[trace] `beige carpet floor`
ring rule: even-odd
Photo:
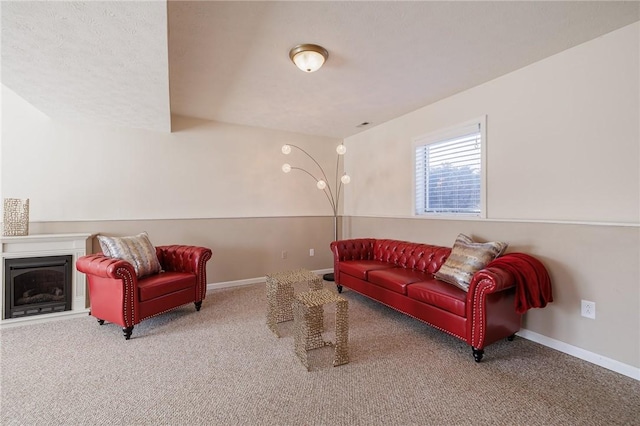
[[[314,350],[309,373],[294,355],[292,322],[280,324],[282,338],[276,338],[266,327],[266,297],[264,284],[210,291],[199,313],[190,305],[136,325],[131,341],[124,341],[120,327],[110,324],[99,326],[92,316],[6,329],[1,332],[0,420],[2,425],[629,425],[640,424],[640,382],[520,338],[488,346],[483,363],[475,363],[467,344],[346,289],[343,295],[349,302],[350,338],[350,364],[331,367],[332,347]],[[329,308],[325,318],[330,329],[333,316]]]

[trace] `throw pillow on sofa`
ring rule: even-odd
[[[144,232],[134,236],[118,237],[109,237],[100,235],[97,237],[104,255],[110,257],[125,260],[132,264],[138,278],[148,275],[160,272],[161,266],[158,260],[155,247],[151,243],[146,232]]]
[[[491,242],[481,243],[475,242],[469,237],[463,234],[459,234],[448,258],[435,275],[436,278],[454,285],[465,291],[468,291],[471,279],[476,272],[484,268],[486,265],[506,251],[508,244],[503,242]]]

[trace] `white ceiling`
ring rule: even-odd
[[[357,125],[368,121],[374,126],[640,20],[640,2],[591,1],[405,2],[352,1],[330,2],[213,1],[89,2],[60,2],[2,1],[2,83],[53,118],[87,120],[105,124],[170,131],[170,114],[302,133],[342,138],[366,129]],[[288,50],[299,43],[317,43],[329,50],[329,58],[322,70],[309,74],[299,71],[289,60]]]
[[[64,120],[80,120],[121,126],[170,131],[169,77],[167,45],[166,2],[64,2],[0,1],[2,43],[1,48],[2,69],[0,76],[3,84],[51,117]]]

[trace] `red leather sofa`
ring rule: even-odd
[[[106,321],[120,325],[127,341],[130,337],[135,325],[148,318],[168,311],[185,304],[193,302],[198,312],[206,295],[206,263],[212,256],[212,251],[208,248],[182,245],[156,246],[156,253],[163,272],[138,278],[131,263],[118,259],[105,256],[101,253],[80,257],[76,263],[76,269],[86,274],[91,308],[90,314],[98,319],[100,326]]]
[[[471,346],[475,361],[480,363],[486,346],[503,338],[512,339],[521,326],[521,314],[517,313],[515,307],[516,282],[512,273],[499,267],[487,267],[475,273],[467,292],[446,282],[435,279],[434,275],[450,255],[451,248],[393,240],[367,238],[335,241],[330,244],[334,257],[334,278],[339,293],[344,286],[408,315],[423,321],[434,327],[466,342]]]

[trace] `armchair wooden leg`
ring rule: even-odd
[[[97,318],[97,323],[98,321],[99,325],[103,325],[105,321],[106,320],[98,319]]]
[[[200,311],[202,303],[202,301],[197,301],[199,302],[195,302],[195,305],[196,311]]]
[[[338,293],[342,293],[343,287],[342,285],[337,284],[336,286]]]
[[[124,327],[122,328],[125,339],[128,340],[130,339],[134,326],[129,326],[131,327]]]

